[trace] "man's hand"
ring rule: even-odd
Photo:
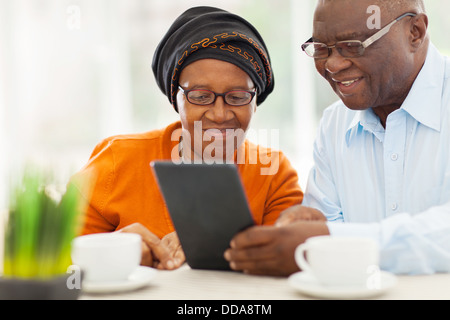
[[[177,236],[175,232],[168,234],[161,240],[156,235],[151,232],[140,223],[135,223],[117,231],[118,232],[138,233],[142,239],[142,252],[141,265],[162,269],[171,270],[180,267],[185,260],[183,252]]]
[[[329,230],[324,221],[296,221],[287,225],[279,227],[273,226],[258,226],[252,227],[236,235],[232,240],[230,244],[231,248],[225,251],[224,256],[226,260],[230,262],[230,267],[234,270],[240,270],[246,273],[253,274],[277,276],[287,276],[299,270],[294,257],[295,249],[309,237],[323,235],[329,235]]]
[[[318,210],[313,208],[307,207],[301,205],[297,205],[289,208],[283,211],[278,219],[275,224],[275,226],[284,226],[293,222],[301,220],[304,221],[327,221],[326,217]]]

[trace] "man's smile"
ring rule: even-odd
[[[336,85],[339,92],[344,96],[352,94],[354,94],[356,89],[362,81],[363,79],[362,77],[358,77],[356,78],[349,78],[340,80],[338,79],[332,78],[332,81],[337,84]]]

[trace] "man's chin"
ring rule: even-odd
[[[366,110],[370,108],[371,107],[370,104],[365,101],[358,101],[354,99],[352,99],[340,97],[341,100],[346,107],[351,110],[358,111]]]

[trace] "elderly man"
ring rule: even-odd
[[[231,241],[231,248],[224,255],[233,269],[255,274],[288,275],[298,270],[294,258],[294,249],[309,237],[320,235],[371,237],[380,245],[381,268],[396,273],[410,274],[450,272],[450,59],[442,56],[430,41],[427,31],[428,20],[422,0],[318,0],[314,18],[313,37],[301,46],[306,54],[314,58],[316,69],[330,84],[341,100],[328,108],[324,113],[314,147],[315,164],[310,175],[303,205],[290,208],[283,213],[276,227],[255,227],[239,234]],[[371,29],[369,6],[380,8],[381,29]]]

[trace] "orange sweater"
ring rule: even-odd
[[[171,160],[172,150],[177,150],[178,141],[172,141],[172,133],[181,128],[181,124],[177,122],[164,129],[139,134],[115,136],[106,139],[96,146],[86,166],[72,178],[72,182],[76,184],[84,198],[88,200],[89,204],[85,213],[82,234],[114,231],[136,222],[141,223],[160,238],[174,231],[174,227],[150,166],[150,162],[156,160]],[[273,151],[272,156],[277,155],[277,173],[272,175],[261,175],[261,169],[270,166],[261,164],[259,160],[257,164],[250,164],[249,155],[256,151],[259,159],[271,150],[259,147],[246,141],[243,145],[246,159],[245,164],[237,164],[238,168],[251,210],[256,224],[273,224],[283,210],[293,205],[301,203],[303,194],[298,184],[298,178],[296,172],[283,154]],[[91,181],[90,191],[77,182],[79,178]]]

